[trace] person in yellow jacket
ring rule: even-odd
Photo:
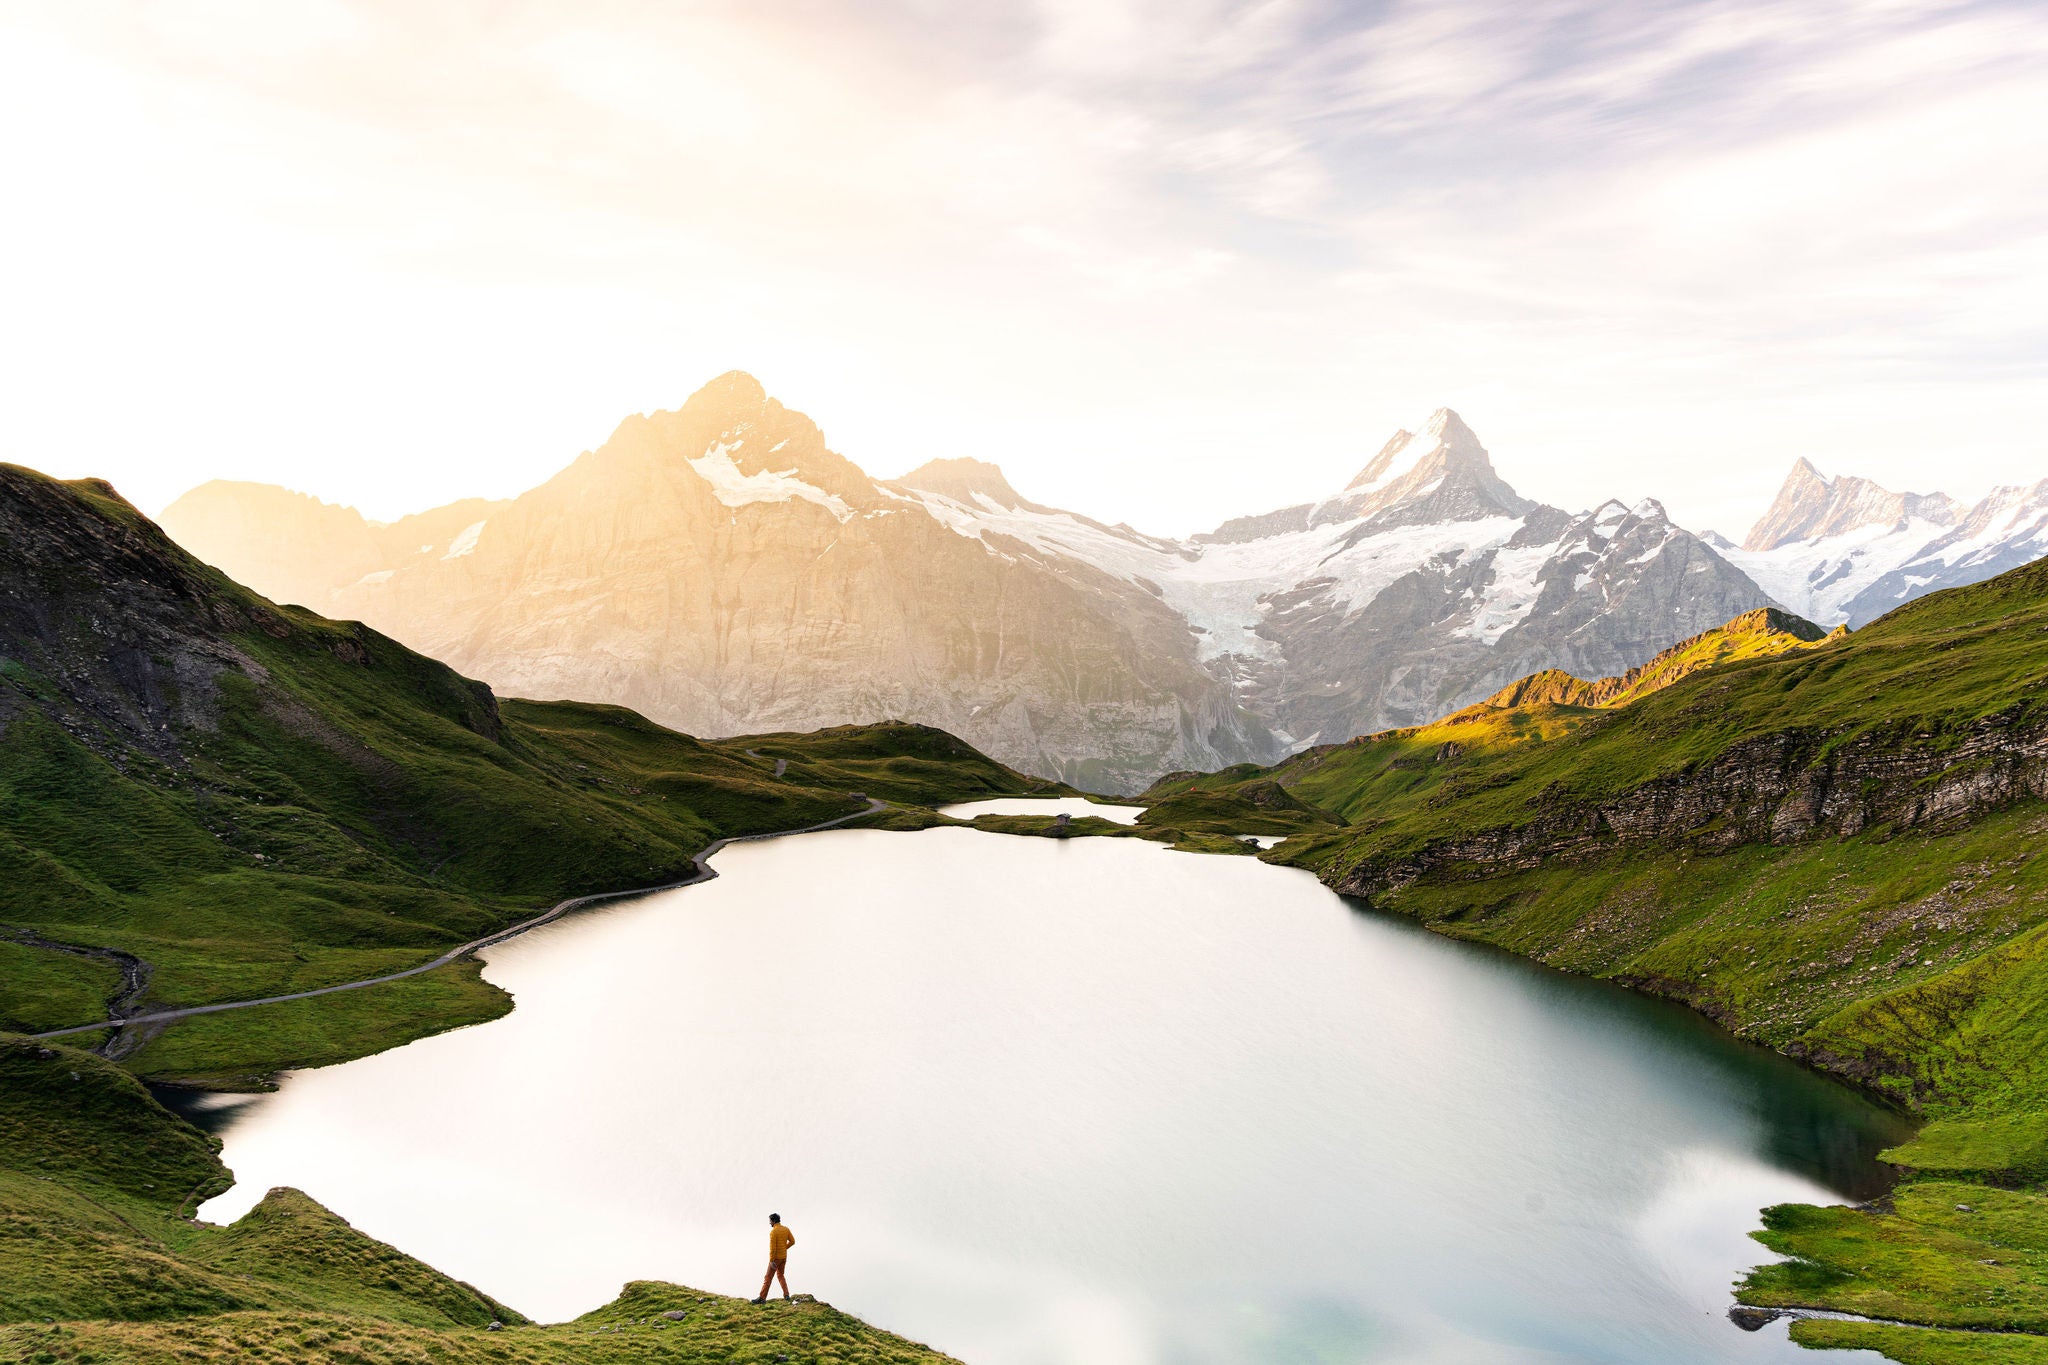
[[[769,1218],[770,1227],[768,1268],[759,1295],[752,1302],[764,1305],[767,1301],[770,1287],[773,1282],[780,1281],[784,1300],[791,1298],[785,1274],[787,1253],[795,1244],[794,1235],[787,1226],[783,1225],[778,1214],[770,1213]]]

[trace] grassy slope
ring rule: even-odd
[[[1679,642],[1623,675],[1590,681],[1559,670],[1548,670],[1525,677],[1477,705],[1474,709],[1491,710],[1544,701],[1588,708],[1622,707],[1663,689],[1696,672],[1750,659],[1770,657],[1811,647],[1832,637],[1810,622],[1772,607],[1755,609],[1724,624]]]
[[[1887,1155],[1916,1174],[1893,1208],[1773,1211],[1764,1241],[1801,1262],[1759,1270],[1742,1295],[1758,1303],[1820,1305],[1953,1327],[2007,1324],[2048,1332],[2048,1264],[2000,1254],[2048,1222],[2048,903],[2048,808],[2023,800],[1932,831],[1878,827],[1851,836],[1725,845],[1724,830],[1656,844],[1590,839],[1561,857],[1427,864],[1420,855],[1490,832],[1524,830],[1556,809],[1624,801],[1654,783],[1674,783],[1760,738],[1820,759],[1840,745],[1872,745],[1937,766],[1988,718],[2015,731],[2039,721],[2048,696],[2048,564],[1923,599],[1844,639],[1722,663],[1616,709],[1539,700],[1507,708],[1476,707],[1439,723],[1310,752],[1275,768],[1175,778],[1147,795],[1162,805],[1202,790],[1223,794],[1275,779],[1304,802],[1352,822],[1342,830],[1292,839],[1272,856],[1313,868],[1332,884],[1374,867],[1427,866],[1417,880],[1387,879],[1372,900],[1448,934],[1495,943],[1565,969],[1620,980],[1688,1001],[1743,1036],[1801,1056],[1878,1091],[1928,1122],[1917,1139]],[[1957,1339],[1919,1329],[1800,1322],[1794,1333],[1813,1344],[1864,1344],[1928,1362],[2048,1358],[2033,1337]],[[1933,1217],[1941,1205],[1974,1200],[1997,1215]]]
[[[501,1331],[473,1328],[420,1328],[381,1318],[323,1312],[239,1312],[165,1323],[95,1322],[0,1325],[0,1359],[85,1365],[101,1362],[148,1365],[259,1361],[353,1365],[763,1365],[795,1361],[808,1365],[947,1365],[953,1358],[873,1327],[824,1303],[774,1301],[764,1307],[667,1283],[637,1281],[626,1286],[617,1301],[567,1324],[515,1326]]]
[[[479,686],[367,629],[268,604],[183,554],[134,510],[98,487],[5,470],[0,492],[40,499],[39,520],[70,519],[83,545],[18,547],[58,615],[59,650],[0,636],[0,924],[68,944],[121,949],[154,968],[141,1007],[178,1007],[288,992],[400,970],[570,895],[656,884],[688,874],[693,855],[718,836],[802,826],[860,810],[854,791],[913,804],[1017,792],[1035,785],[940,731],[900,724],[703,743],[611,706],[495,701]],[[333,1061],[434,1029],[493,1017],[507,1002],[468,968],[367,992],[180,1023],[134,1055],[144,1075],[210,1075]],[[218,674],[193,720],[138,739],[105,716],[139,703],[112,685],[80,704],[72,656],[97,645],[97,624],[124,611],[119,595],[93,591],[92,574],[120,558],[148,558],[143,577],[188,579],[199,602],[170,604],[171,626],[241,660]],[[110,964],[0,939],[0,1027],[46,1029],[100,1018],[116,974]]]
[[[399,970],[572,894],[656,884],[688,874],[694,854],[719,836],[805,825],[861,809],[853,789],[896,801],[933,801],[1020,790],[1026,783],[942,733],[911,726],[872,726],[814,737],[776,737],[777,748],[815,758],[778,779],[736,741],[706,745],[611,708],[508,702],[500,740],[490,741],[322,660],[316,650],[293,671],[271,651],[271,680],[312,681],[301,695],[361,758],[338,762],[331,745],[293,735],[256,700],[225,690],[221,731],[195,744],[194,773],[137,779],[34,712],[0,733],[0,870],[14,885],[5,918],[58,941],[123,949],[155,967],[144,1006],[176,1007],[286,992]],[[504,1002],[469,969],[376,989],[375,993],[189,1021],[144,1048],[136,1062],[148,1075],[325,1062],[350,1053],[339,1037],[372,1020],[382,1021],[364,1051],[403,1040],[401,1016],[446,1026],[494,1016]],[[8,945],[20,966],[0,985],[0,1023],[56,1028],[105,1016],[85,988],[93,961]],[[306,1027],[332,1012],[353,1018],[333,1028]]]
[[[1140,826],[1172,829],[1186,832],[1231,835],[1292,835],[1324,831],[1341,826],[1341,819],[1305,801],[1278,782],[1251,780],[1227,790],[1190,789],[1172,793],[1151,804],[1139,818]]]
[[[897,723],[702,743],[615,707],[507,701],[371,631],[269,604],[185,555],[110,490],[0,465],[0,929],[0,1360],[816,1360],[931,1362],[944,1358],[816,1304],[761,1311],[670,1285],[641,1284],[581,1323],[544,1328],[351,1227],[295,1191],[276,1190],[229,1229],[196,1225],[185,1215],[229,1182],[212,1141],[162,1108],[129,1073],[247,1084],[276,1069],[338,1061],[503,1012],[510,1002],[466,962],[386,986],[185,1020],[120,1054],[123,1062],[6,1033],[100,1020],[125,982],[118,962],[50,946],[131,954],[151,969],[137,1009],[240,999],[356,979],[413,965],[569,895],[673,881],[717,837],[802,826],[860,811],[864,792],[914,816],[927,804],[1044,789],[940,731]],[[688,1305],[688,1319],[648,1329],[642,1317]]]
[[[616,1301],[570,1324],[542,1326],[349,1225],[297,1191],[279,1188],[229,1228],[198,1224],[184,1216],[199,1199],[229,1184],[214,1141],[179,1121],[118,1066],[82,1051],[0,1035],[0,1360],[93,1362],[244,1361],[422,1362],[833,1361],[932,1365],[946,1358],[815,1303],[765,1308],[676,1286],[646,1282],[629,1285]],[[660,1314],[684,1310],[680,1323]]]

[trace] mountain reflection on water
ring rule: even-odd
[[[518,997],[509,1018],[288,1080],[281,1093],[229,1110],[225,1157],[241,1181],[204,1213],[230,1219],[276,1184],[298,1185],[363,1228],[543,1319],[585,1312],[633,1278],[665,1278],[737,1295],[757,1286],[769,1210],[798,1230],[791,1286],[979,1365],[1152,1362],[1734,1362],[1807,1360],[1776,1326],[1747,1335],[1725,1321],[1731,1280],[1765,1253],[1746,1237],[1766,1203],[1861,1196],[1881,1178],[1872,1154],[1901,1134],[1897,1120],[1778,1057],[1737,1043],[1684,1010],[1436,936],[1339,899],[1302,872],[1124,839],[1042,840],[943,828],[916,834],[840,831],[726,849],[716,882],[575,917],[490,950],[487,975]]]

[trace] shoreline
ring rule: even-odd
[[[379,976],[249,1000],[222,1002],[129,1016],[26,1035],[39,1041],[114,1029],[116,1038],[128,1027],[168,1023],[197,1016],[314,998],[393,982],[428,973],[596,903],[680,889],[715,879],[719,875],[708,861],[729,844],[789,837],[832,828],[889,809],[889,802],[866,797],[865,809],[804,827],[722,837],[691,857],[695,871],[686,878],[658,885],[582,895],[560,901],[545,912],[459,945],[427,962]]]

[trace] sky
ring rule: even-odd
[[[1455,407],[1521,493],[1570,508],[1653,495],[1693,529],[1746,530],[1796,458],[1900,488],[1968,496],[2048,472],[2048,5],[1884,0],[1346,3],[1186,0],[747,0],[743,3],[474,0],[0,0],[0,457],[66,476],[105,476],[147,512],[214,476],[276,482],[388,518],[467,495],[507,496],[545,480],[633,412],[674,407],[719,372],[744,368],[878,477],[947,455],[996,460],[1025,496],[1169,535],[1340,489],[1395,429]]]

